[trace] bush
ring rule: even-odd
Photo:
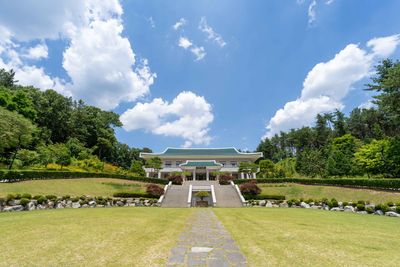
[[[358,204],[362,204],[365,205],[366,203],[366,201],[360,200],[356,203]]]
[[[222,185],[229,185],[230,183],[233,179],[234,178],[230,175],[224,174],[220,174],[219,179],[219,184]]]
[[[337,178],[258,178],[253,180],[259,183],[295,183],[309,185],[326,185],[343,186],[369,188],[373,188],[395,190],[400,190],[400,179],[369,179],[365,178],[361,179]],[[249,182],[249,179],[237,179],[234,183],[240,184]]]
[[[256,183],[252,182],[248,182],[240,185],[240,190],[243,195],[249,195],[253,196],[257,195],[261,193],[261,189],[258,187]]]
[[[30,199],[32,198],[31,194],[25,193],[21,195],[21,198]]]
[[[374,213],[374,209],[371,207],[367,207],[365,210],[370,214]]]
[[[281,195],[269,195],[263,194],[255,195],[247,194],[243,194],[243,197],[247,200],[285,200],[286,198],[285,196]]]
[[[80,199],[81,198],[75,197],[70,200],[73,202],[78,202]]]
[[[349,203],[347,202],[342,202],[342,205],[343,207],[348,206]]]
[[[52,201],[53,201],[57,200],[57,196],[53,195],[46,195],[46,198]]]
[[[42,197],[44,196],[41,195],[36,195],[32,198],[36,200],[37,200]]]
[[[14,170],[10,171],[6,170],[0,170],[0,180],[4,180],[8,182],[16,182],[30,180],[60,179],[90,178],[114,178],[128,180],[139,181],[148,183],[163,184],[167,184],[167,181],[163,179],[143,177],[139,177],[135,176],[118,174],[108,173],[82,172],[60,171],[53,171],[45,170],[47,171],[19,170]]]
[[[400,206],[397,206],[396,208],[396,212],[400,214]]]
[[[6,201],[6,199],[4,198],[0,198],[0,205],[4,205]]]
[[[64,200],[69,200],[71,198],[70,195],[64,195],[64,197],[63,195],[61,199]]]
[[[39,204],[43,204],[47,202],[47,198],[45,196],[41,196],[37,199],[37,203]]]
[[[339,206],[338,201],[334,198],[332,198],[328,203],[329,208],[337,207]]]
[[[389,210],[389,206],[388,206],[385,204],[378,204],[377,206],[376,204],[375,210],[381,210],[383,212],[388,212]]]
[[[30,201],[29,199],[25,198],[21,198],[20,203],[20,205],[25,206],[23,207],[27,206]]]
[[[365,209],[365,205],[360,203],[358,204],[357,204],[356,208],[357,206],[357,211],[364,211]]]
[[[148,184],[146,187],[146,192],[153,197],[157,197],[158,198],[162,195],[164,194],[164,189],[158,185],[154,184]]]
[[[390,201],[385,204],[390,207],[391,207],[395,205],[392,201]]]
[[[310,198],[311,199],[309,199],[304,202],[308,204],[314,202],[314,200]]]
[[[114,197],[127,198],[137,198],[135,197],[144,198],[154,198],[154,197],[146,193],[134,192],[117,192],[113,194]]]
[[[195,196],[198,197],[203,201],[203,200],[205,197],[209,197],[210,196],[209,192],[205,191],[200,191],[196,193]]]
[[[15,194],[15,199],[21,199],[21,194],[17,193],[19,194]]]
[[[177,185],[182,185],[183,183],[183,177],[182,179],[181,175],[170,175],[172,176],[168,176],[168,180],[172,182],[172,184]]]
[[[16,197],[12,194],[7,194],[6,199],[7,202],[11,200],[14,200],[15,198]]]

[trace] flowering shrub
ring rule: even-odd
[[[183,178],[179,175],[172,175],[168,177],[168,180],[173,182],[172,183],[172,184],[177,185],[182,185],[183,181]]]
[[[261,193],[261,189],[259,188],[255,182],[248,182],[240,185],[240,190],[243,195],[257,195]]]
[[[231,183],[229,182],[233,180],[233,177],[230,175],[224,174],[220,174],[219,179],[219,184],[222,185],[227,185]]]
[[[150,195],[154,197],[159,197],[164,194],[164,189],[158,185],[154,184],[148,184],[146,187],[146,192]]]

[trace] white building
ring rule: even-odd
[[[140,157],[146,160],[155,157],[161,158],[162,162],[162,169],[158,171],[158,178],[164,178],[173,173],[182,173],[182,174],[186,180],[216,180],[218,173],[226,173],[230,174],[236,178],[255,178],[256,173],[249,174],[239,173],[239,164],[242,162],[254,162],[258,159],[263,156],[262,152],[250,153],[246,153],[240,152],[235,148],[167,148],[163,153],[140,153]],[[154,173],[154,169],[144,168],[146,172],[146,176],[149,177],[150,173]]]

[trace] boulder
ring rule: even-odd
[[[260,200],[262,201],[259,201],[258,205],[259,203],[259,206],[265,206],[266,205],[266,201],[264,200]]]
[[[55,208],[60,209],[60,208],[64,208],[64,205],[60,202],[56,204]]]
[[[80,207],[84,208],[88,208],[90,206],[87,204],[85,204]]]
[[[376,215],[384,215],[383,211],[382,210],[378,210],[373,213]]]
[[[31,201],[27,204],[27,210],[32,211],[30,210],[35,210],[36,208],[35,202]]]
[[[344,207],[344,212],[354,212],[355,210],[355,208],[353,206],[349,205]]]
[[[300,205],[301,208],[310,208],[310,205],[304,202],[301,202]]]
[[[389,211],[385,213],[386,216],[395,217],[400,217],[400,214],[397,213],[393,211]]]
[[[46,208],[46,206],[41,204],[38,204],[36,208],[39,210],[47,209]]]
[[[371,208],[369,209],[375,210],[375,205],[373,204],[367,204],[365,205],[365,209]]]
[[[48,201],[48,208],[53,208],[54,206],[54,202],[52,201]]]
[[[19,204],[19,201],[12,199],[13,200],[10,200],[6,203],[10,206],[14,206]]]
[[[273,207],[271,202],[269,201],[268,200],[265,206],[265,207],[270,208],[272,208]]]
[[[91,202],[90,200],[88,204],[91,206],[96,206],[96,203],[93,199]]]
[[[21,205],[16,205],[14,206],[9,206],[4,208],[3,211],[6,212],[17,211],[21,211],[25,208]]]
[[[343,211],[343,209],[338,207],[334,207],[329,210],[331,211]]]
[[[121,201],[117,201],[116,204],[118,206],[124,206],[124,203]]]
[[[283,202],[279,204],[279,207],[283,208],[287,208],[290,206],[286,203],[288,202]]]
[[[81,206],[79,202],[73,202],[72,204],[72,208],[80,208]]]

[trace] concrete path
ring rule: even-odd
[[[190,227],[181,234],[179,241],[176,247],[172,248],[167,266],[213,266],[217,267],[232,266],[246,266],[246,259],[237,246],[234,241],[218,219],[211,209],[197,210]]]

